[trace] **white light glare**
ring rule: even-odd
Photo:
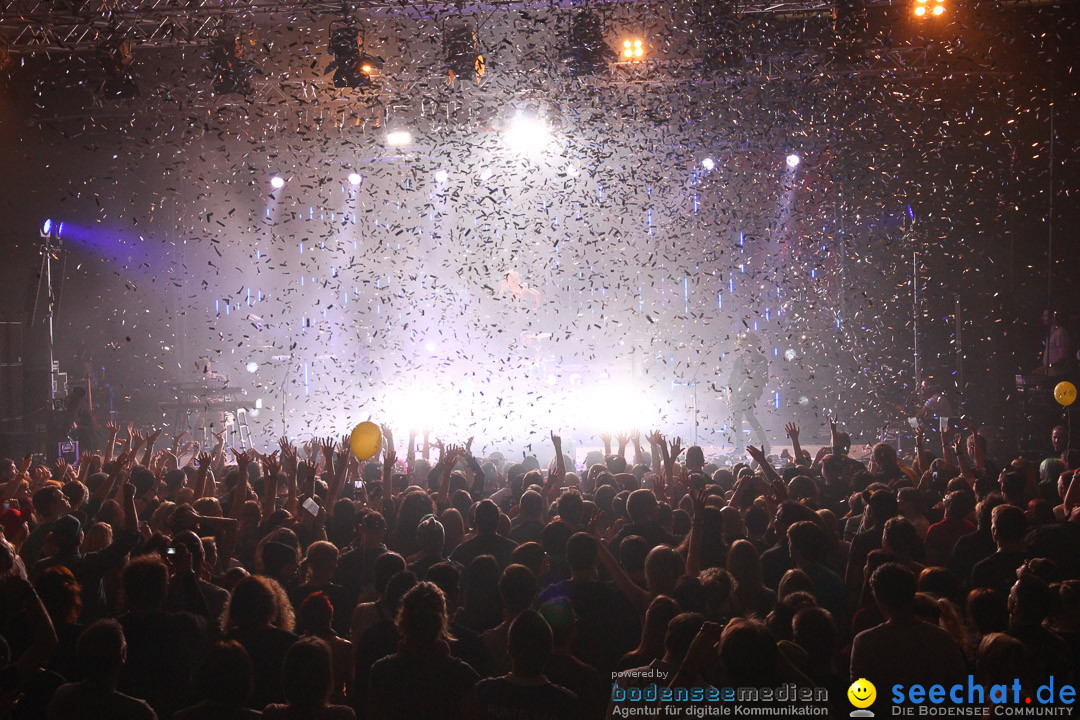
[[[702,165],[706,171],[711,171],[715,168],[715,163],[713,159],[709,157],[707,157],[702,161]]]
[[[395,147],[399,147],[411,144],[412,140],[411,132],[405,131],[392,131],[387,134],[386,141],[389,146]]]
[[[425,344],[426,351],[430,352],[434,352],[436,349],[436,344],[432,341],[427,341]]]
[[[248,373],[255,373],[259,370],[259,366],[256,362],[252,361],[246,364],[246,369]]]
[[[550,139],[549,129],[541,119],[523,115],[518,115],[512,121],[505,133],[505,139],[507,144],[513,151],[521,153],[531,153],[543,149]]]
[[[354,186],[359,185],[362,181],[362,177],[359,173],[351,172],[348,176],[348,182]]]
[[[481,171],[480,176],[480,181],[486,181],[491,178],[492,174],[492,170],[486,168]]]
[[[270,180],[271,186],[275,189],[280,189],[284,187],[285,181],[282,177],[275,175]]]
[[[787,168],[794,169],[800,164],[801,160],[800,155],[792,153],[787,156],[786,160]]]
[[[449,176],[446,170],[441,169],[435,172],[435,180],[439,183],[443,183],[447,182]]]

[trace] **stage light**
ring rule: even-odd
[[[398,130],[400,131],[392,131],[387,134],[386,139],[387,145],[394,147],[400,147],[408,145],[412,143],[412,137],[410,132]]]
[[[800,164],[801,160],[800,155],[792,153],[787,156],[786,160],[786,164],[789,169],[795,169]]]
[[[347,19],[344,24],[332,29],[329,42],[329,50],[334,59],[328,67],[327,71],[334,71],[334,85],[338,88],[363,88],[371,85],[373,72],[383,66],[383,59],[364,53],[364,26],[355,24]]]
[[[348,183],[354,186],[360,185],[362,181],[362,177],[359,173],[351,172],[348,176]]]
[[[642,40],[634,38],[623,41],[622,59],[625,61],[637,61],[643,58],[644,52],[644,46]]]
[[[919,18],[938,17],[944,14],[945,10],[945,0],[916,0],[913,10],[914,15]]]
[[[53,223],[51,219],[46,219],[42,225],[40,233],[41,237],[48,237],[51,233]]]
[[[926,15],[926,9],[925,5],[919,5],[915,7],[914,12],[915,15],[921,17]]]
[[[284,187],[286,181],[281,177],[276,175],[271,177],[270,182],[272,188],[276,189],[280,189]]]
[[[795,360],[796,356],[796,352],[793,348],[789,348],[784,351],[783,355],[785,360],[790,361]]]
[[[449,80],[451,85],[458,76],[467,80],[475,78],[479,82],[485,71],[485,62],[484,57],[479,51],[477,38],[474,28],[468,24],[453,26],[446,32],[443,42],[449,74]]]
[[[486,168],[481,171],[480,176],[480,181],[486,181],[491,178],[492,174],[492,170]]]
[[[449,175],[446,170],[441,169],[435,172],[435,178],[436,182],[441,183],[447,182]]]
[[[515,115],[505,133],[505,139],[508,146],[515,152],[528,154],[543,149],[550,139],[550,132],[543,120],[536,116],[535,112],[525,111]]]
[[[706,171],[712,171],[715,167],[715,161],[711,158],[708,157],[702,160],[702,165]]]
[[[257,71],[254,66],[246,57],[246,48],[258,46],[258,34],[254,29],[237,33],[224,33],[216,37],[214,45],[210,53],[210,64],[214,74],[213,89],[216,94],[248,94],[252,91],[251,79]]]
[[[130,98],[137,97],[140,93],[138,86],[131,71],[131,67],[134,59],[131,43],[126,38],[116,36],[106,40],[98,45],[97,52],[100,64],[105,73],[105,78],[101,86],[101,91],[104,95],[112,97]]]
[[[435,342],[431,341],[427,341],[424,346],[426,351],[430,353],[435,351],[437,346]]]
[[[608,63],[619,58],[605,40],[602,19],[590,10],[586,9],[576,15],[572,19],[563,58],[572,75],[594,74],[606,68]]]
[[[941,5],[936,5],[932,10],[933,15],[938,16],[944,13],[944,7]]]
[[[255,373],[258,371],[259,367],[258,363],[251,361],[246,364],[245,368],[248,373]]]

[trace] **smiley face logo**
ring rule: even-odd
[[[847,694],[849,701],[854,707],[862,709],[868,707],[873,704],[876,698],[876,688],[872,683],[864,678],[860,678],[850,685]]]

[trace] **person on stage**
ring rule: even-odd
[[[1060,323],[1058,313],[1050,309],[1045,309],[1042,316],[1042,323],[1045,329],[1044,349],[1042,355],[1042,362],[1040,366],[1031,371],[1031,375],[1042,375],[1048,377],[1061,377],[1069,374],[1073,368],[1073,358],[1070,352],[1071,340],[1069,333]]]
[[[742,426],[744,418],[756,435],[762,450],[767,456],[770,447],[764,431],[755,414],[755,407],[763,394],[768,378],[768,362],[757,335],[750,333],[746,333],[737,340],[733,363],[728,380],[728,399],[732,415],[731,427],[736,455],[743,455],[745,448]]]
[[[534,307],[539,309],[540,303],[540,293],[521,281],[521,274],[515,269],[511,269],[507,274],[505,280],[501,282],[498,298],[502,299],[509,290],[510,298],[518,308],[524,307],[521,303],[526,302],[526,298],[531,298]]]

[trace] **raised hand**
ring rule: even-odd
[[[238,468],[243,474],[254,459],[252,452],[242,451],[238,451],[234,448],[231,450],[236,460]]]
[[[678,458],[684,450],[681,445],[681,437],[677,437],[669,443],[669,451],[667,459],[669,464],[673,464]]]
[[[201,472],[205,472],[210,469],[212,461],[212,456],[206,452],[200,452],[196,458],[198,470]]]
[[[834,434],[837,432],[838,422],[838,417],[835,415],[831,415],[828,419],[831,433]]]
[[[665,440],[662,434],[657,430],[651,432],[646,436],[651,445],[662,446],[665,444]]]
[[[133,439],[135,436],[135,423],[132,421],[128,421],[126,426],[128,437]]]
[[[33,453],[27,453],[20,461],[18,468],[18,474],[21,476],[26,473],[29,469],[32,463],[33,457]]]
[[[751,445],[747,445],[746,451],[750,457],[760,465],[763,465],[768,461],[762,449]]]
[[[474,441],[474,436],[470,436],[467,441],[465,445],[464,450],[466,456],[472,456],[471,448]]]
[[[146,439],[149,444],[153,445],[158,439],[163,432],[163,428],[158,428],[151,433]]]
[[[561,450],[561,437],[557,435],[552,431],[550,435],[551,441],[557,452]]]
[[[393,449],[387,449],[384,454],[383,463],[384,472],[388,473],[392,473],[396,463],[397,458],[396,453]]]
[[[636,447],[640,447],[640,439],[641,435],[639,430],[633,430],[628,436],[630,442]]]
[[[62,478],[66,476],[68,469],[68,464],[65,458],[59,457],[54,464],[56,471],[55,477]]]
[[[269,455],[263,457],[263,463],[264,473],[268,476],[275,477],[281,472],[281,463],[278,459],[278,451],[275,451]]]
[[[800,429],[794,422],[788,423],[785,427],[786,435],[794,442],[798,442],[799,440]]]
[[[698,523],[703,517],[703,513],[705,508],[707,496],[707,490],[703,488],[698,490],[691,490],[689,494],[691,499],[693,514],[693,520]]]
[[[120,428],[118,423],[114,421],[106,421],[106,428],[111,436],[115,438],[118,434]]]
[[[392,430],[388,425],[380,424],[380,429],[383,439],[384,447],[390,447],[394,446],[394,440]]]

